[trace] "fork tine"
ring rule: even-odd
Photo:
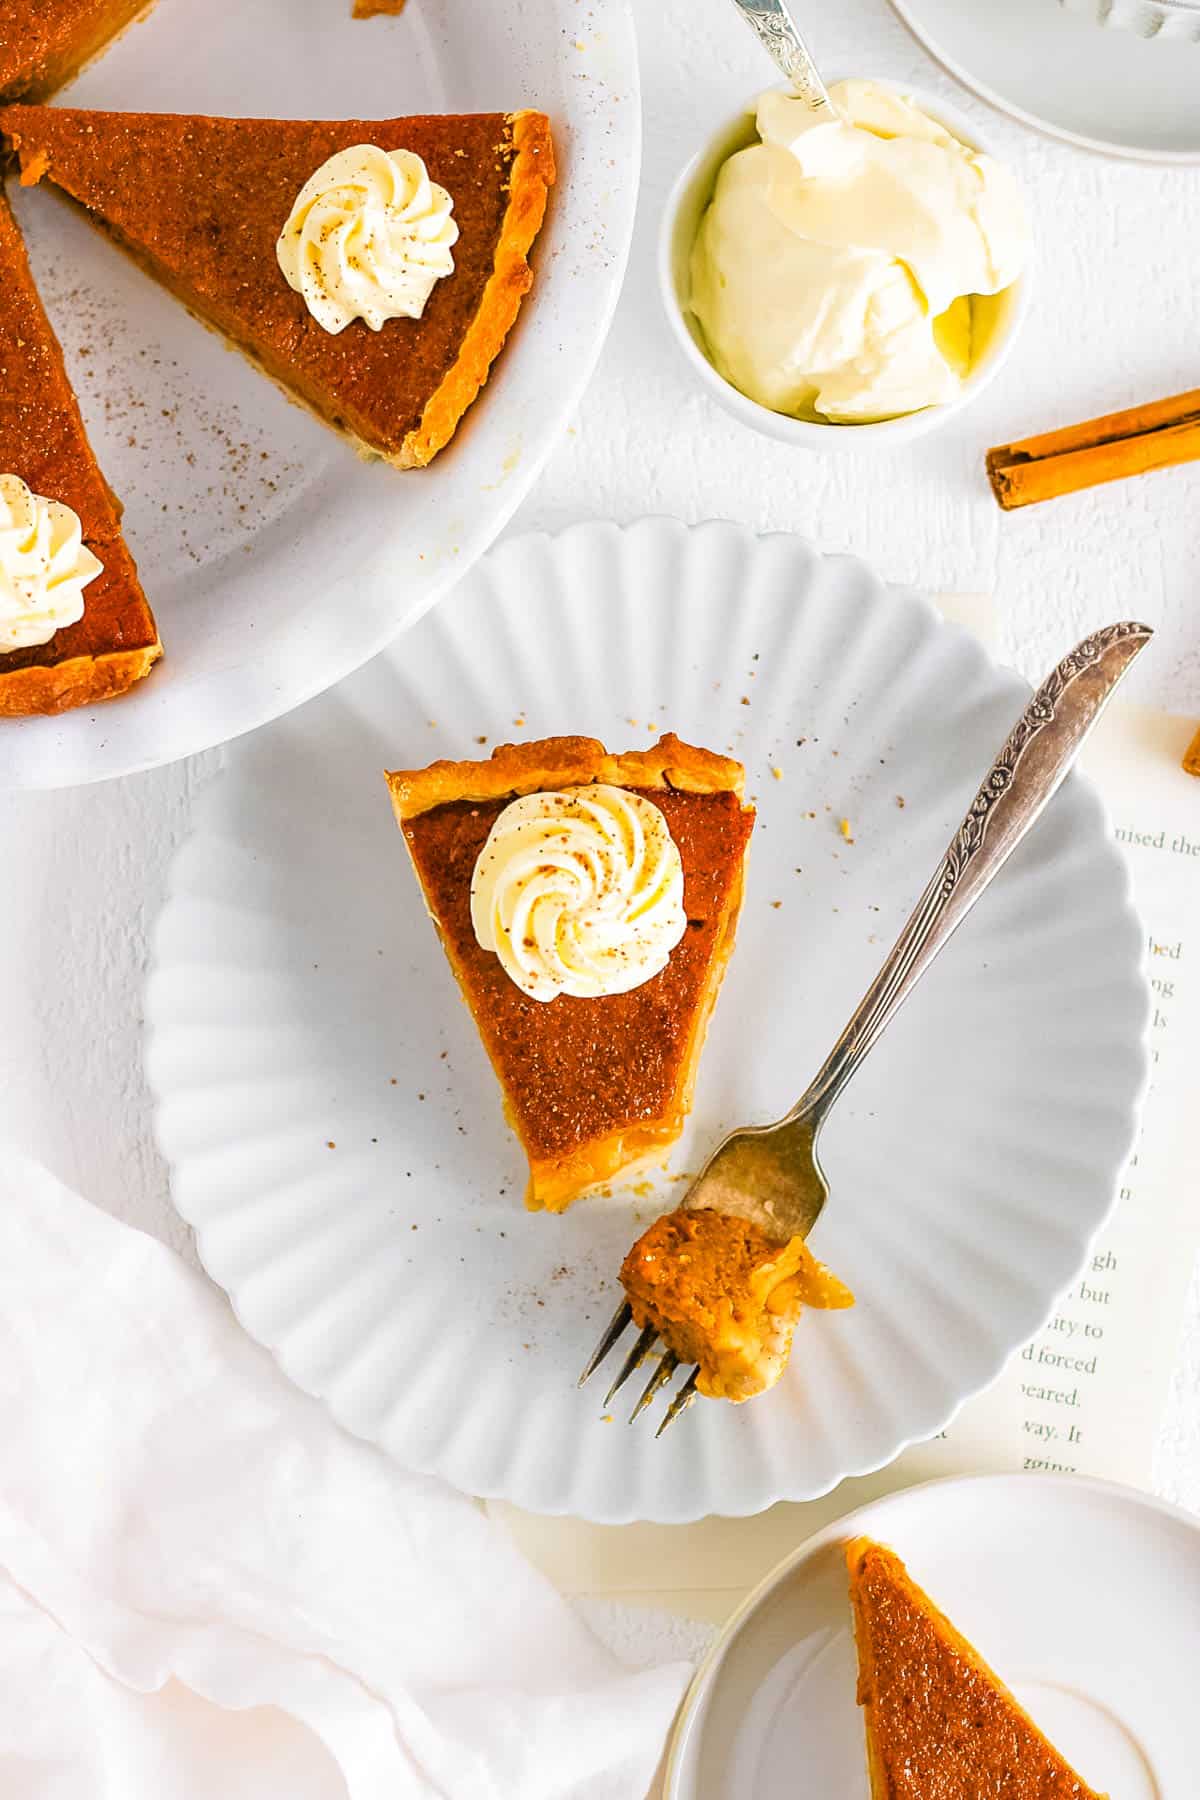
[[[658,1336],[657,1329],[653,1324],[648,1324],[639,1335],[605,1397],[604,1404],[608,1405],[619,1390],[639,1365],[652,1347]]]
[[[618,1308],[578,1380],[578,1386],[582,1387],[596,1370],[632,1318],[632,1311],[627,1299]]]
[[[660,1437],[668,1427],[696,1398],[697,1390],[696,1386],[699,1370],[698,1365],[692,1372],[687,1381],[680,1389],[672,1401],[655,1434],[656,1439]]]
[[[630,1417],[629,1422],[631,1425],[649,1404],[662,1386],[669,1381],[678,1366],[678,1359],[673,1352],[666,1351],[661,1358],[658,1368],[649,1380]]]

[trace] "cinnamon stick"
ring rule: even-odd
[[[1200,459],[1200,393],[1199,389],[989,450],[986,460],[988,475],[998,503],[1007,510],[1072,493],[1086,487]]]
[[[1200,730],[1198,730],[1184,755],[1182,762],[1182,767],[1185,772],[1194,776],[1200,777]]]

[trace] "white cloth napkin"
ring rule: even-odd
[[[101,1213],[27,1160],[0,1149],[0,1791],[7,1800],[403,1800],[643,1800],[689,1670],[681,1664],[634,1674],[615,1661],[476,1505],[438,1482],[409,1475],[344,1433],[238,1328],[222,1296],[166,1247]]]

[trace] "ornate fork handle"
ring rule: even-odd
[[[1057,790],[1125,670],[1153,633],[1148,626],[1124,621],[1100,630],[1079,644],[1057,667],[1032,697],[997,758],[892,951],[816,1077],[788,1117],[818,1120],[832,1105],[909,992]]]
[[[755,31],[766,50],[799,96],[814,113],[827,112],[833,118],[834,109],[815,63],[782,0],[733,0],[735,4]]]

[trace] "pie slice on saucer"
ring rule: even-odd
[[[846,1544],[859,1667],[858,1700],[864,1709],[872,1800],[922,1800],[935,1794],[943,1800],[1104,1800],[1065,1761],[982,1658],[913,1581],[895,1553],[863,1537]]]
[[[395,812],[447,956],[503,1089],[507,1116],[530,1159],[529,1207],[561,1211],[582,1193],[663,1154],[679,1135],[690,1105],[702,1043],[733,944],[754,811],[742,802],[743,767],[667,735],[651,749],[613,756],[594,738],[565,737],[500,747],[487,762],[437,762],[425,769],[387,775]],[[511,940],[489,935],[492,905],[502,910],[493,850],[503,843],[517,860],[510,893],[519,921]],[[663,925],[651,961],[630,962],[645,952],[652,913]],[[629,860],[639,873],[613,875],[613,863]],[[566,840],[583,818],[583,848]],[[554,991],[543,972],[551,964],[560,986]],[[596,832],[610,834],[594,855]]]
[[[16,99],[43,100],[69,80],[138,15],[148,10],[154,0],[5,0],[0,10],[0,104]]]
[[[549,121],[537,112],[336,121],[227,119],[204,116],[107,113],[18,105],[5,112],[0,129],[19,154],[23,184],[47,179],[85,209],[91,220],[199,317],[229,339],[295,399],[351,440],[359,451],[406,468],[425,465],[447,444],[487,378],[533,279],[527,257],[543,219],[554,163]],[[423,163],[421,174],[449,195],[455,225],[451,273],[444,262],[418,316],[389,316],[376,330],[361,315],[336,328],[322,323],[282,271],[277,246],[302,195],[334,156],[366,146],[382,157],[406,151]],[[360,275],[356,242],[346,242],[351,286]]]
[[[161,653],[157,630],[121,529],[119,509],[92,452],[57,340],[36,292],[23,244],[6,199],[0,191],[0,477],[16,477],[34,495],[68,506],[78,516],[84,547],[103,567],[82,589],[83,615],[40,643],[0,651],[0,716],[58,712],[118,695],[146,675]],[[0,590],[0,629],[10,610]],[[4,546],[0,543],[0,588],[5,582]]]

